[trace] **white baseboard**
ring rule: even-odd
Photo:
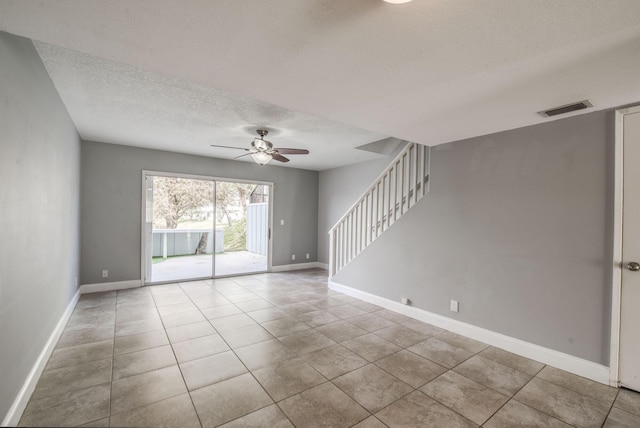
[[[610,381],[609,367],[561,352],[547,348],[450,318],[397,302],[350,287],[333,282],[329,279],[329,288],[342,293],[382,307],[404,315],[491,345],[525,357],[604,384],[609,385]]]
[[[19,392],[4,418],[2,422],[1,426],[17,426],[40,377],[63,331],[79,299],[80,294],[79,289],[72,298],[48,339]]]
[[[79,290],[80,294],[120,290],[141,287],[142,285],[141,280],[127,280],[129,281],[108,282],[102,283],[88,284],[80,285]]]
[[[283,265],[272,266],[271,272],[280,272],[300,270],[307,269],[315,268],[328,269],[328,267],[326,264],[318,262],[309,262],[305,263],[299,263],[295,264]]]

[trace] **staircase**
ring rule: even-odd
[[[429,147],[410,142],[396,157],[362,196],[329,231],[330,239],[329,277],[333,277],[421,199],[429,191]]]

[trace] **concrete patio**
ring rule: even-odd
[[[150,282],[160,282],[208,277],[212,277],[212,256],[210,255],[201,255],[170,257],[161,262],[153,263]],[[262,272],[267,270],[267,257],[262,255],[246,251],[237,251],[235,252],[219,253],[215,255],[215,276],[224,276],[236,274]]]

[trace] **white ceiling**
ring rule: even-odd
[[[590,98],[597,110],[640,102],[640,0],[418,0],[402,5],[391,5],[378,0],[239,0],[195,1],[143,0],[131,1],[99,0],[0,0],[0,30],[42,41],[36,45],[83,138],[227,158],[237,155],[210,148],[209,144],[248,145],[254,128],[271,125],[274,146],[308,148],[312,155],[293,157],[288,166],[320,170],[377,156],[352,148],[389,136],[432,145],[548,121],[535,113],[544,109]]]

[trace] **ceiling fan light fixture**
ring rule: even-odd
[[[265,151],[269,149],[269,143],[261,138],[255,138],[253,141],[253,145],[257,150],[261,151]]]
[[[257,164],[261,166],[265,165],[271,161],[272,157],[272,156],[264,152],[258,152],[256,153],[252,153],[251,155],[254,160]]]

